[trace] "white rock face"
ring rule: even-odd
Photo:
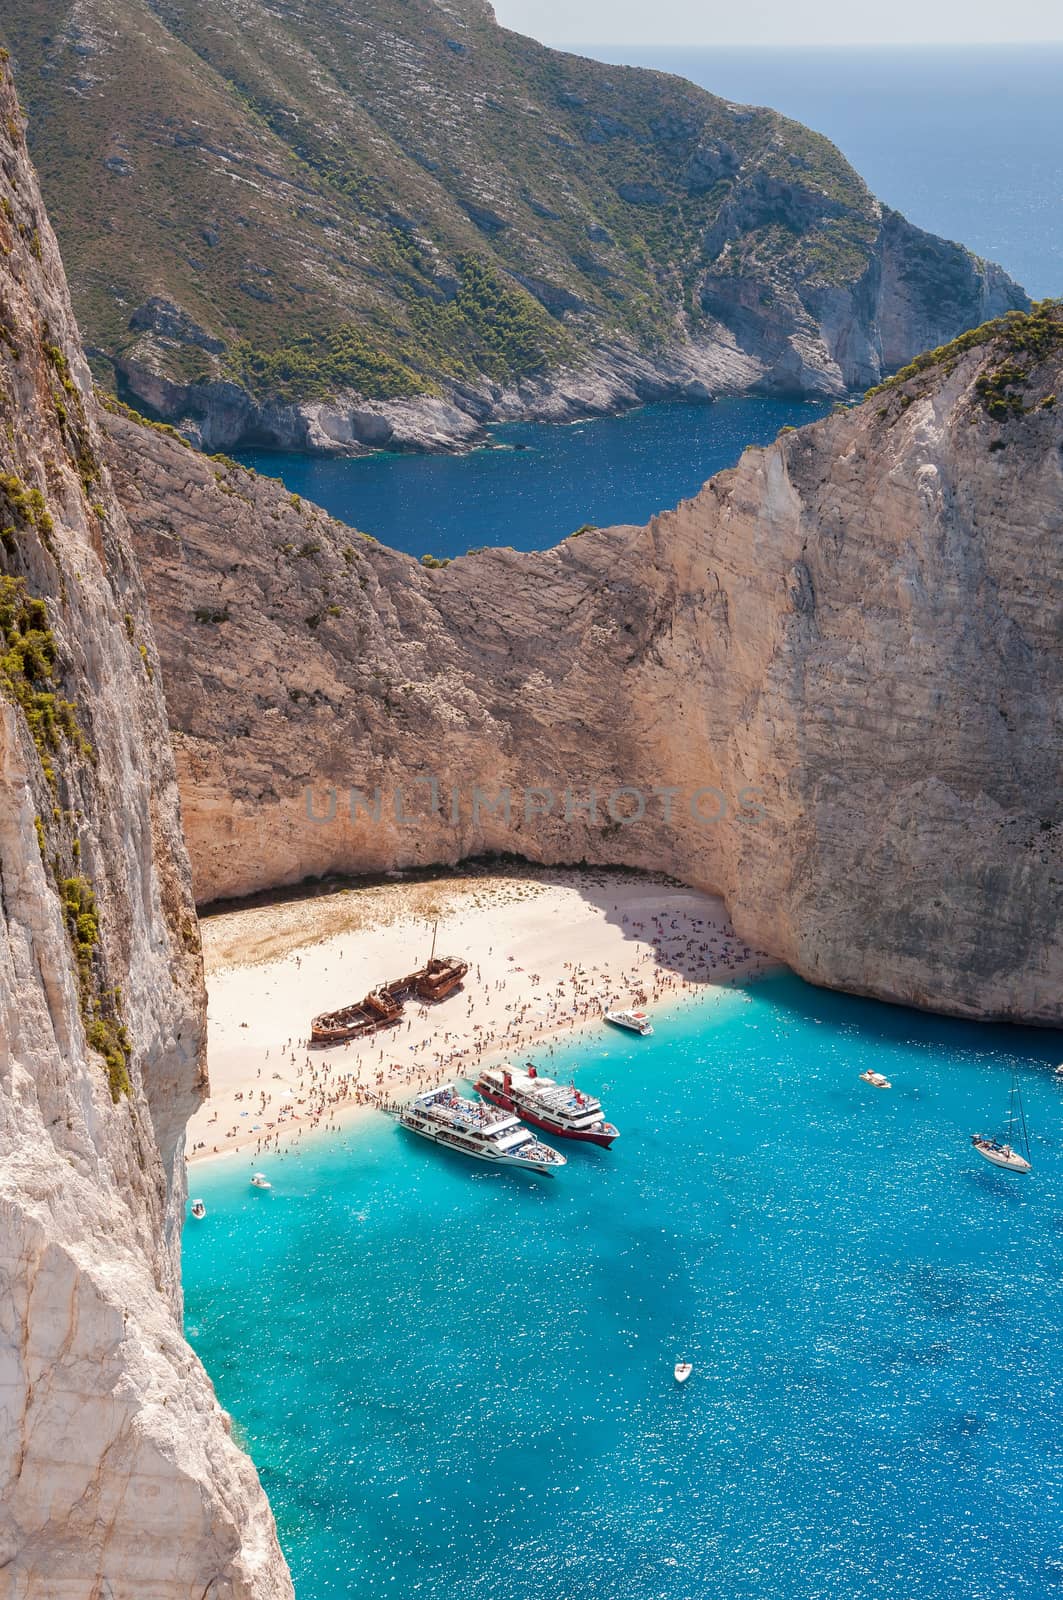
[[[234,1443],[207,1376],[181,1335],[180,1236],[185,1199],[183,1125],[204,1092],[204,1002],[199,947],[150,618],[92,414],[91,384],[70,312],[62,270],[22,141],[21,119],[6,68],[0,61],[0,629],[0,1187],[0,1597],[18,1600],[282,1600],[293,1592],[255,1469]]]
[[[1012,354],[999,340],[760,451],[645,527],[588,532],[544,553],[487,550],[434,572],[366,540],[245,471],[225,471],[161,434],[112,417],[117,479],[141,555],[163,660],[197,898],[238,895],[331,871],[362,872],[422,865],[503,849],[545,862],[589,861],[657,869],[725,897],[741,935],[818,983],[968,1016],[1063,1022],[1063,656],[1063,405],[1063,328],[1042,355]],[[1016,359],[1025,372],[1021,396],[997,419],[977,385]],[[609,796],[634,785],[647,802],[632,822]]]

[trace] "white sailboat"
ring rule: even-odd
[[[1017,1079],[1013,1074],[1007,1125],[1003,1138],[975,1134],[971,1136],[971,1144],[985,1160],[1000,1168],[1018,1173],[1029,1173],[1031,1168],[1029,1138]],[[1017,1139],[1022,1149],[1016,1148]]]

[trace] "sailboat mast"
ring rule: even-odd
[[[1027,1158],[1030,1156],[1030,1145],[1021,1094],[1016,1081],[1015,1089],[1015,1093],[1017,1097],[1024,1147]]]

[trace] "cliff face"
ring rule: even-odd
[[[1063,416],[1063,321],[1055,310],[967,339],[855,409],[751,451],[692,500],[640,527],[585,533],[539,555],[493,549],[430,571],[293,501],[272,483],[209,461],[156,430],[109,417],[122,495],[143,561],[163,661],[197,898],[237,895],[315,873],[400,867],[507,849],[544,862],[585,859],[660,869],[725,895],[739,932],[816,982],[963,1015],[1063,1021],[1063,726]]]
[[[292,1592],[254,1468],[235,1446],[206,1374],[181,1336],[180,1235],[185,1199],[183,1124],[204,1093],[204,1002],[199,947],[154,639],[125,521],[106,470],[87,368],[73,321],[59,259],[23,143],[21,118],[6,67],[0,60],[0,1592],[16,1600],[204,1600],[274,1600]]]
[[[831,395],[866,386],[919,351],[1027,299],[1001,271],[885,210],[829,141],[767,109],[736,106],[666,74],[609,65],[550,50],[501,28],[478,0],[306,0],[298,6],[227,0],[7,0],[0,32],[14,51],[31,115],[31,138],[98,376],[212,449],[267,442],[294,449],[457,448],[477,437],[488,420],[596,415],[652,398],[747,390]]]

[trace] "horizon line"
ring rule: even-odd
[[[1063,36],[1056,38],[1041,38],[997,40],[992,39],[956,41],[945,40],[845,41],[735,41],[724,42],[679,40],[661,41],[627,39],[566,41],[544,38],[537,41],[548,48],[569,52],[594,49],[623,49],[630,48],[660,50],[750,50],[810,52],[821,50],[950,50],[1017,49],[1063,47]],[[511,28],[507,31],[520,32],[524,30]]]

